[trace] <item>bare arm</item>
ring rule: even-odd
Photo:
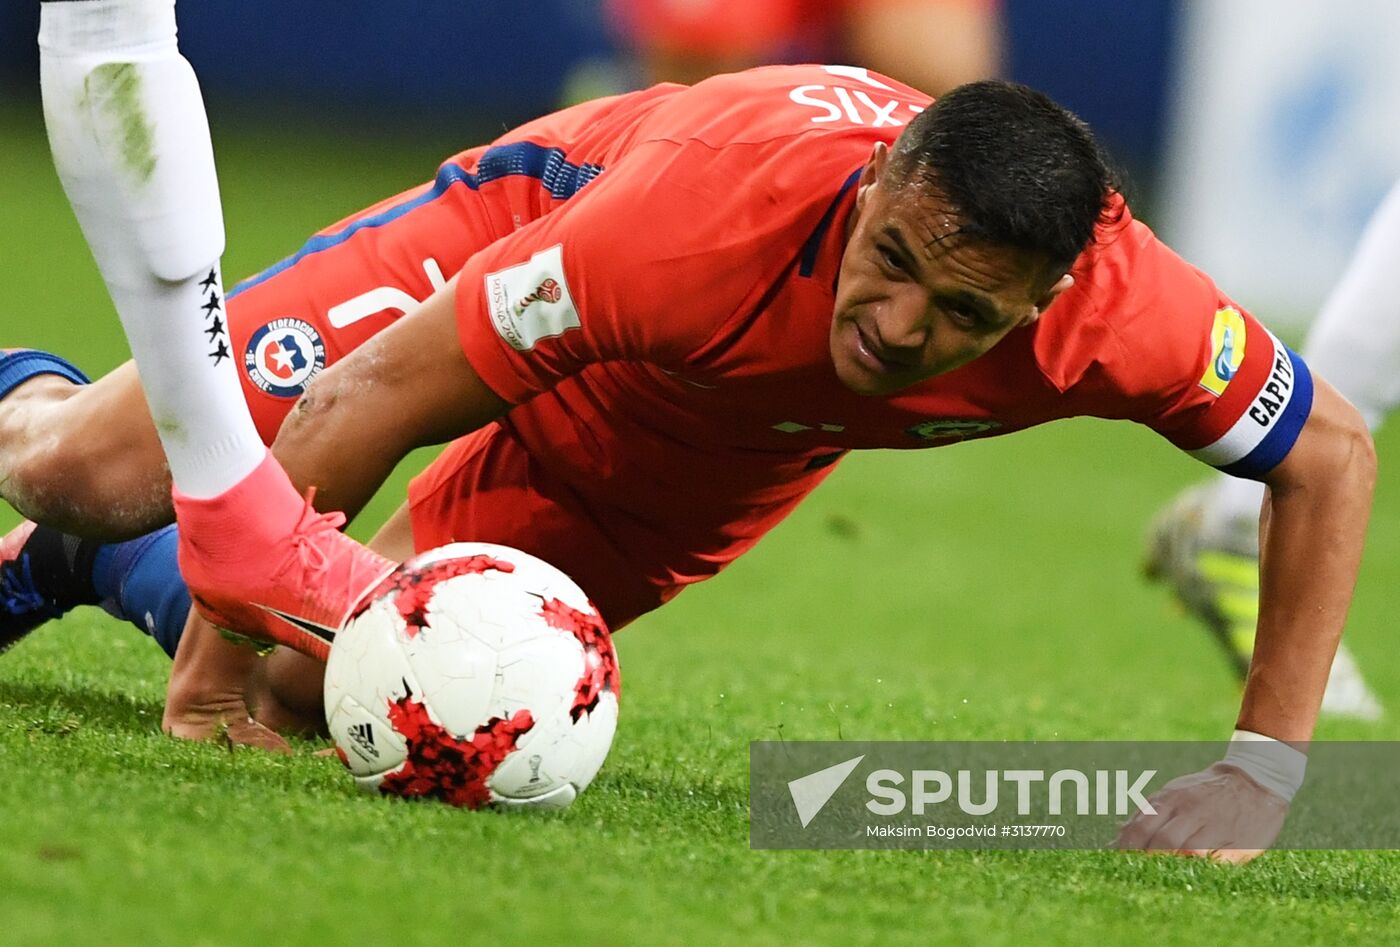
[[[455,309],[456,277],[419,307],[326,370],[311,384],[283,425],[271,449],[299,489],[317,486],[317,508],[356,514],[404,456],[414,448],[445,442],[481,427],[505,413],[511,406],[491,391],[468,362],[459,341]]]
[[[1310,741],[1357,577],[1377,466],[1371,439],[1359,414],[1328,383],[1316,378],[1312,411],[1289,455],[1266,478],[1271,491],[1261,524],[1261,596],[1255,648],[1236,728],[1298,745]],[[1138,813],[1119,834],[1119,847],[1158,849],[1245,863],[1273,844],[1288,813],[1291,791],[1273,792],[1228,756],[1204,771],[1175,779],[1149,798],[1156,814]]]
[[[1326,382],[1316,378],[1312,412],[1291,452],[1267,478],[1270,490],[1261,524],[1261,592],[1256,644],[1237,727],[1283,740],[1305,742],[1311,738],[1333,658],[1339,642],[1357,576],[1376,474],[1376,461],[1372,442],[1361,416]]]

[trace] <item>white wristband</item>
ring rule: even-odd
[[[1308,756],[1286,743],[1258,733],[1237,729],[1233,733],[1223,761],[1240,769],[1262,786],[1290,803],[1303,782]]]

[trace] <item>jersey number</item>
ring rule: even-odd
[[[340,329],[373,315],[390,310],[398,310],[404,315],[422,302],[400,288],[383,286],[368,291],[329,309],[326,317],[333,328]],[[433,293],[442,288],[446,282],[438,262],[432,258],[426,258],[422,264]]]

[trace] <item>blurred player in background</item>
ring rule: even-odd
[[[1150,531],[1145,568],[1148,578],[1166,583],[1187,610],[1213,633],[1242,679],[1247,673],[1254,647],[1259,607],[1259,554],[1260,514],[1264,493],[1263,484],[1223,475],[1182,492],[1156,519]],[[1373,214],[1345,273],[1328,298],[1309,332],[1303,352],[1308,363],[1325,375],[1358,410],[1373,432],[1400,402],[1400,242],[1400,186],[1396,184]],[[1338,650],[1322,705],[1325,713],[1371,720],[1382,716],[1382,705],[1366,684],[1355,659],[1344,646]]]
[[[617,32],[636,50],[649,83],[668,81],[692,84],[711,75],[777,62],[858,62],[934,96],[963,83],[1000,74],[1003,60],[1000,0],[609,0],[606,8]]]

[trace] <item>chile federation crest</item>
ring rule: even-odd
[[[317,330],[307,322],[292,318],[274,319],[253,333],[244,352],[244,367],[249,380],[262,391],[275,396],[293,398],[300,396],[309,382],[324,369],[326,362],[325,346]]]

